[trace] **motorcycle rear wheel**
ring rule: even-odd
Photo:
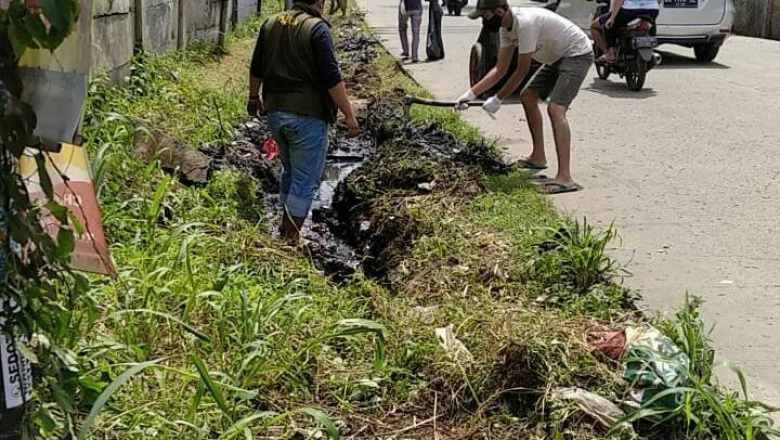
[[[596,69],[598,77],[602,80],[608,80],[611,73],[610,65],[596,62]],[[596,46],[594,43],[594,54],[596,60],[603,55],[597,44]]]
[[[627,67],[625,77],[627,86],[629,90],[637,92],[641,90],[645,84],[647,72],[648,63],[638,57]]]

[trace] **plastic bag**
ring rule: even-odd
[[[427,39],[426,50],[426,54],[429,61],[434,61],[443,59],[445,55],[444,51],[442,35],[442,23],[443,11],[437,0],[430,0],[429,13],[429,19]]]

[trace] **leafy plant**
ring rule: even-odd
[[[22,101],[23,86],[18,70],[19,59],[28,48],[56,49],[71,31],[78,15],[79,3],[73,0],[11,0],[0,11],[0,238],[2,242],[0,258],[6,265],[0,268],[2,290],[0,294],[0,318],[3,333],[17,339],[19,347],[33,365],[37,384],[36,391],[42,402],[36,414],[25,410],[22,432],[24,438],[50,434],[57,424],[72,431],[79,396],[91,394],[98,383],[83,381],[76,356],[69,348],[74,342],[72,335],[85,317],[95,312],[86,294],[90,284],[87,278],[69,271],[68,265],[74,246],[74,231],[83,231],[82,227],[55,198],[52,180],[45,167],[45,157],[40,140],[32,134],[38,122],[32,106]],[[32,154],[38,166],[38,179],[47,200],[43,206],[32,202],[25,185],[25,177],[18,173],[17,162],[24,154]],[[42,228],[41,220],[49,214],[62,225],[55,239]],[[26,153],[28,147],[39,150],[33,153]]]
[[[699,310],[703,300],[698,297],[687,295],[685,305],[676,312],[674,319],[662,321],[658,326],[690,359],[690,366],[677,365],[677,372],[683,379],[683,386],[668,389],[655,395],[634,412],[630,413],[616,423],[616,427],[624,422],[639,422],[650,438],[682,438],[692,440],[764,440],[780,434],[780,430],[774,429],[771,414],[778,410],[749,399],[746,381],[742,371],[728,363],[724,365],[736,374],[741,386],[741,394],[724,389],[718,383],[712,372],[715,366],[714,351],[710,346],[709,334],[705,329]],[[656,403],[672,395],[682,395],[681,404],[671,407],[660,406]]]
[[[610,225],[606,230],[596,232],[585,219],[581,222],[576,220],[557,229],[549,229],[550,238],[536,247],[540,249],[541,254],[535,261],[534,267],[537,273],[548,279],[552,285],[560,284],[579,294],[585,293],[595,285],[607,283],[624,272],[620,266],[606,254],[606,248],[617,236],[614,225]]]

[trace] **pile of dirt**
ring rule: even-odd
[[[211,157],[214,165],[218,170],[228,167],[239,171],[253,178],[258,181],[262,190],[266,193],[275,194],[279,189],[281,162],[277,159],[270,161],[264,157],[262,144],[271,136],[266,117],[262,117],[238,125],[235,130],[235,137],[230,143],[213,146],[206,146],[201,151]]]
[[[360,64],[368,64],[374,62],[379,56],[378,48],[380,44],[378,40],[365,34],[361,28],[353,24],[349,27],[345,27],[340,36],[340,42],[337,47],[337,51],[343,54],[344,58],[350,62]]]
[[[331,213],[323,218],[335,234],[362,252],[364,256],[364,272],[373,278],[385,280],[389,272],[400,263],[419,237],[429,232],[429,225],[415,213],[423,201],[439,201],[445,199],[456,204],[485,191],[483,180],[486,173],[505,172],[508,168],[496,153],[490,150],[484,143],[462,144],[438,123],[433,123],[417,126],[402,120],[399,102],[376,101],[369,106],[372,110],[365,120],[367,132],[372,134],[377,142],[376,150],[361,167],[349,175],[337,188]]]

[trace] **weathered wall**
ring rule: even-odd
[[[147,53],[163,53],[177,49],[179,8],[184,1],[187,40],[213,44],[219,41],[221,20],[225,20],[229,24],[232,14],[233,0],[94,0],[93,9],[93,30],[92,71],[93,75],[107,73],[114,83],[120,83],[129,74],[134,48],[138,43]],[[257,12],[257,0],[237,0],[237,18],[242,20]]]
[[[780,0],[734,0],[736,11],[735,21],[733,29],[734,32],[743,35],[764,38],[770,38],[780,40]]]
[[[177,45],[178,21],[178,12],[179,0],[142,0],[143,6],[141,20],[142,35],[136,35],[137,40],[140,37],[144,51],[150,53],[160,53],[175,50]]]
[[[219,33],[220,14],[222,13],[222,8],[226,6],[226,1],[222,0],[190,0],[188,15],[188,31],[191,39],[201,42],[214,43],[218,40]]]
[[[107,73],[114,82],[120,82],[129,72],[135,39],[135,34],[134,30],[135,22],[130,0],[96,0],[93,9],[92,48],[92,73]]]
[[[239,22],[244,20],[256,14],[257,12],[258,0],[238,0],[237,13],[237,17]]]

